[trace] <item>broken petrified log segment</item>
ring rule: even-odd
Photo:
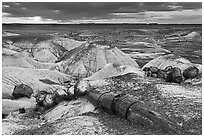
[[[165,68],[166,76],[165,81],[168,82],[172,82],[173,80],[173,73],[172,75],[173,71],[173,68],[170,66],[169,66]]]
[[[62,89],[58,89],[54,92],[53,99],[56,104],[57,104],[64,100],[71,100],[71,96],[64,90]]]
[[[199,69],[197,67],[193,66],[194,67],[189,67],[183,71],[183,76],[185,79],[194,78],[198,76]]]
[[[50,94],[46,94],[45,99],[43,101],[43,106],[46,110],[55,106],[56,104],[57,106],[57,104],[54,99],[54,94],[48,93]]]
[[[98,100],[99,101],[99,105],[102,109],[111,114],[114,114],[115,112],[113,108],[115,98],[119,97],[120,96],[122,95],[120,94],[116,94],[112,92],[108,93],[110,92],[105,92],[107,93],[102,94]]]
[[[156,67],[151,66],[149,69],[152,73],[157,73],[159,69]]]
[[[113,108],[116,113],[117,114],[123,118],[127,118],[127,111],[131,105],[135,102],[135,98],[134,98],[129,95],[124,95],[116,97],[113,104]]]
[[[43,91],[39,91],[35,96],[36,100],[38,106],[43,106],[43,100],[45,99],[46,95],[47,93],[48,95],[48,92],[44,90],[41,90]]]
[[[19,113],[21,113],[21,114],[26,112],[24,108],[19,108]]]
[[[180,134],[180,129],[178,132],[177,130],[178,128],[175,129],[172,123],[167,120],[160,115],[153,111],[143,102],[129,95],[111,92],[108,92],[104,90],[100,89],[93,89],[89,91],[88,90],[87,95],[88,97],[93,104],[98,107],[101,108],[107,112],[110,113],[119,115],[119,116],[128,120],[133,123],[139,123],[143,125],[147,126],[151,128],[158,128],[162,130],[167,132],[169,134]]]
[[[51,93],[47,93],[49,92],[42,90],[44,91],[40,91],[36,94],[35,99],[36,97],[37,106],[39,107],[43,107],[44,109],[48,109],[56,105],[57,103],[55,101],[54,97],[55,95]]]
[[[176,67],[175,66],[172,70],[172,76],[173,82],[177,83],[181,83],[183,79],[182,76],[180,68]]]
[[[82,81],[78,81],[75,85],[74,90],[75,95],[77,96],[81,96],[85,95],[88,90],[89,90],[90,86],[88,82],[84,80],[80,80]]]
[[[91,89],[91,90],[87,92],[88,96],[88,98],[95,106],[99,107],[100,106],[99,102],[99,98],[104,94],[107,93],[111,93],[100,89]]]
[[[71,100],[72,99],[76,99],[76,96],[74,90],[75,86],[72,86],[68,88],[66,92],[68,94]]]
[[[152,128],[159,128],[168,133],[169,134],[180,134],[180,131],[179,131],[167,120],[163,118],[158,114],[153,112],[154,111],[149,110],[142,105],[145,104],[140,101],[138,101],[136,102],[130,106],[127,112],[127,119],[131,122],[135,123],[139,123],[145,126]]]
[[[158,70],[157,75],[158,79],[159,78],[165,79],[167,76],[166,72],[163,70]]]
[[[145,73],[147,77],[151,77],[152,73],[149,69],[148,71],[145,72],[147,73]]]
[[[163,70],[167,72],[171,70],[172,68],[172,66],[168,66]]]
[[[14,90],[12,94],[15,99],[23,97],[27,97],[30,98],[33,93],[33,89],[29,86],[25,84],[19,84],[21,85],[16,85],[14,88]]]
[[[149,67],[145,67],[143,70],[144,72],[145,70],[145,72],[150,70],[150,68]]]
[[[115,113],[114,108],[113,110],[113,105],[115,98],[119,97],[119,96],[123,95],[123,94],[111,92],[108,92],[104,90],[98,89],[93,89],[88,92],[86,93],[88,93],[88,97],[91,102],[96,106],[103,109],[105,111],[112,114]]]
[[[153,73],[152,72],[151,77],[156,78],[157,78],[157,73]]]

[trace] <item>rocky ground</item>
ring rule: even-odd
[[[173,29],[166,26],[160,27],[146,27],[130,28],[122,27],[118,29],[92,28],[71,28],[63,30],[41,29],[33,25],[29,29],[24,26],[17,27],[3,27],[2,58],[2,134],[9,135],[60,135],[64,134],[75,135],[85,135],[90,134],[99,135],[124,134],[122,135],[141,134],[202,134],[202,67],[200,58],[202,58],[201,48],[202,36],[201,30],[199,26],[178,26]],[[160,72],[169,66],[176,68],[166,77],[159,77]],[[153,72],[144,68],[156,67],[159,71]],[[101,97],[108,97],[105,104],[101,101]],[[121,102],[122,109],[118,103],[121,98]],[[148,126],[148,122],[154,126]],[[127,98],[123,100],[124,96],[128,96]],[[172,76],[170,80],[168,76]]]

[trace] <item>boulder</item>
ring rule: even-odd
[[[25,84],[19,84],[21,85],[16,85],[14,88],[14,90],[12,94],[15,99],[23,97],[27,97],[30,98],[33,93],[33,91],[31,87]]]
[[[198,68],[197,68],[194,66],[186,68],[183,72],[183,75],[185,79],[193,78],[197,77],[199,72]]]
[[[71,99],[76,99],[75,91],[73,90],[75,90],[75,86],[73,86],[69,87],[69,89],[67,91],[68,96],[69,95]]]
[[[56,105],[58,104],[56,103],[54,98],[55,98],[54,94],[50,93],[49,93],[46,91],[40,91],[36,94],[35,99],[36,97],[37,106],[40,107],[44,108],[44,110],[46,110],[55,106]]]
[[[90,86],[88,82],[84,80],[79,80],[81,81],[78,81],[74,87],[74,94],[77,96],[82,96],[86,94],[86,93],[90,88],[89,89]]]
[[[38,106],[43,107],[44,106],[43,101],[44,101],[46,96],[48,93],[49,92],[42,90],[44,91],[40,91],[35,95],[36,101]]]
[[[158,70],[157,75],[157,77],[162,79],[166,79],[167,75],[165,71],[163,70]]]
[[[181,70],[179,68],[175,67],[174,67],[172,71],[172,74],[173,82],[177,83],[181,83],[183,79],[182,77]]]
[[[156,67],[151,66],[149,69],[152,73],[157,73],[159,69]]]
[[[59,89],[55,91],[54,96],[54,100],[56,103],[57,104],[65,100],[71,100],[73,96],[74,95],[71,95],[67,92],[65,90]]]

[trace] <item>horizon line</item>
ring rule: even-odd
[[[132,24],[139,25],[202,25],[202,22],[201,24],[195,23],[196,24],[192,23],[191,24],[185,23],[170,23],[172,24],[164,23],[157,23],[151,22],[153,23],[2,23],[2,25],[13,25],[11,24],[15,25],[13,24],[20,25],[90,25],[88,24],[93,25],[112,25],[116,24],[123,25],[121,24],[128,25],[134,25]]]

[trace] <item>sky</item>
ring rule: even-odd
[[[2,2],[2,22],[5,23],[66,23],[70,24],[81,23],[150,23],[173,24],[202,24],[202,2]]]

